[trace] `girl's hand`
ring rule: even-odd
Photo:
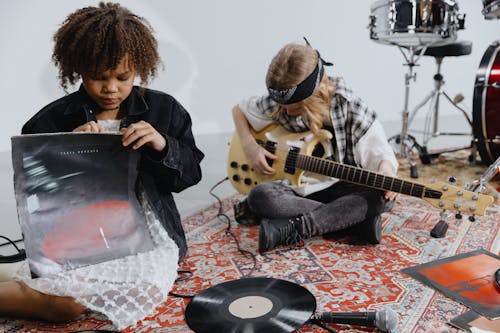
[[[391,177],[398,177],[389,161],[384,160],[380,163],[379,167],[378,172],[384,175]],[[392,201],[396,200],[399,196],[399,193],[388,191],[386,191],[384,196],[386,200]]]
[[[244,151],[252,168],[257,172],[261,174],[270,175],[276,172],[267,162],[266,158],[273,160],[275,160],[277,157],[259,145],[255,141],[251,144],[245,145]]]
[[[384,198],[389,201],[393,201],[397,199],[399,197],[399,193],[388,191],[386,191],[385,194]]]
[[[131,124],[126,128],[119,129],[123,136],[122,141],[123,146],[128,146],[133,143],[132,149],[136,150],[145,145],[157,151],[161,152],[165,148],[167,143],[164,137],[156,131],[156,130],[152,125],[147,122],[141,120],[139,122]]]
[[[94,121],[90,121],[74,129],[73,132],[95,133],[101,133],[106,132],[104,128],[96,122]]]

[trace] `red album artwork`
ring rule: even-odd
[[[494,274],[496,270],[500,268],[500,257],[483,249],[474,251],[431,262],[402,270],[406,274],[423,283],[438,290],[446,296],[462,303],[479,314],[491,319],[500,318],[500,291],[494,280]]]
[[[140,156],[138,152],[121,146],[121,135],[109,134],[60,133],[56,134],[41,134],[16,136],[12,138],[12,157],[14,172],[14,184],[19,220],[24,239],[29,266],[33,277],[41,276],[124,257],[130,255],[151,250],[153,246],[142,209],[136,195],[137,169]]]

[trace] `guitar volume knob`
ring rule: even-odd
[[[236,161],[232,161],[230,164],[231,168],[237,168],[238,167],[238,163]]]
[[[245,178],[244,180],[244,184],[249,185],[253,184],[252,183],[251,179],[249,178]]]
[[[240,179],[239,175],[233,175],[232,179],[237,182],[240,180]]]

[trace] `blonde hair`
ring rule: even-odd
[[[318,64],[318,53],[311,46],[293,43],[289,43],[282,48],[275,56],[272,60],[269,66],[266,77],[266,86],[278,89],[285,89],[293,87],[297,85],[310,75]],[[333,95],[334,87],[330,82],[326,74],[323,74],[320,84],[309,97],[300,102],[305,111],[305,116],[308,120],[311,131],[315,133],[323,127],[323,122],[329,118],[330,101]],[[276,110],[273,113],[273,118],[277,118],[282,110],[286,108],[286,105],[277,104]]]

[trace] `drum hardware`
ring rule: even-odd
[[[404,99],[404,108],[402,112],[402,128],[401,133],[389,138],[389,142],[394,142],[399,148],[399,152],[395,151],[398,157],[407,158],[410,165],[410,174],[412,178],[418,178],[417,164],[415,154],[410,153],[416,149],[418,153],[422,153],[422,146],[419,145],[413,136],[409,135],[408,130],[408,125],[410,112],[409,109],[410,87],[411,80],[416,81],[416,73],[412,70],[417,64],[418,61],[427,48],[427,46],[417,49],[413,46],[403,47],[398,45],[398,48],[401,52],[406,62],[404,65],[408,66],[408,70],[404,77],[405,92]]]
[[[465,189],[473,192],[482,193],[488,188],[493,191],[498,198],[498,193],[495,188],[491,186],[487,183],[500,173],[500,157],[493,163],[492,163],[479,179],[470,184],[466,184]]]
[[[494,19],[499,19],[500,17],[500,0],[483,0],[483,8],[482,13],[484,16],[484,18],[489,20]]]
[[[463,101],[463,95],[459,94],[452,99],[444,90],[443,86],[445,82],[441,71],[441,67],[444,57],[470,55],[472,48],[472,42],[458,42],[437,46],[427,47],[423,54],[426,56],[434,56],[438,70],[434,76],[434,89],[430,91],[422,101],[415,106],[408,121],[408,127],[410,127],[416,115],[424,106],[428,104],[428,111],[425,120],[424,130],[420,132],[423,136],[423,148],[420,152],[421,163],[428,164],[432,161],[427,151],[427,147],[430,140],[439,136],[462,136],[464,135],[472,137],[472,129],[473,123],[466,110],[459,106],[459,103]],[[461,112],[470,126],[471,131],[466,133],[458,132],[439,132],[439,109],[441,96],[443,96],[453,107]],[[473,141],[471,141],[471,146],[473,145]]]
[[[416,80],[416,74],[413,70],[419,59],[428,47],[445,44],[457,39],[457,30],[465,28],[465,15],[458,14],[458,4],[452,0],[379,0],[372,4],[368,27],[370,31],[370,39],[383,44],[397,46],[405,58],[408,71],[405,75],[405,87],[404,108],[402,112],[402,132],[388,139],[396,144],[395,150],[398,156],[408,158],[412,178],[418,178],[414,149],[421,155],[425,148],[418,144],[413,136],[408,135],[410,82]]]
[[[498,144],[500,144],[500,136],[496,135],[498,136],[494,136],[496,137],[492,139],[484,139],[480,140],[476,138],[476,139],[473,140],[476,142],[480,142],[478,141],[484,142]]]

